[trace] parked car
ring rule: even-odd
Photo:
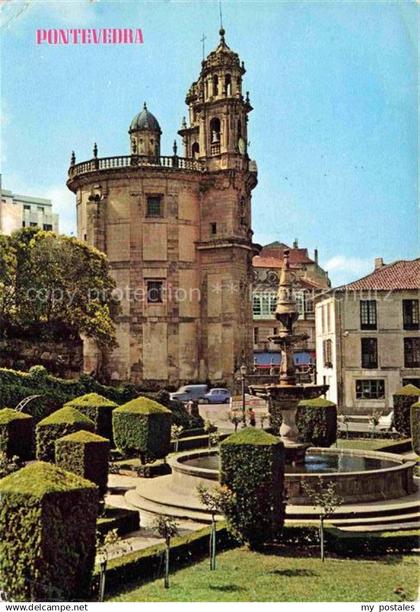
[[[177,400],[185,402],[192,400],[196,400],[203,399],[206,394],[208,390],[208,386],[205,384],[193,384],[189,385],[183,385],[175,392],[170,393],[170,400]]]
[[[204,400],[211,404],[216,404],[229,403],[231,395],[228,389],[224,388],[214,388],[204,395]]]

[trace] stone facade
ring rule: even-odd
[[[394,393],[403,385],[409,383],[420,384],[420,328],[419,323],[420,259],[410,261],[399,261],[386,266],[378,259],[375,271],[366,277],[325,294],[316,305],[316,334],[318,362],[317,373],[319,384],[329,384],[327,398],[338,404],[339,408],[347,413],[369,415],[376,411],[386,414],[392,409]]]
[[[186,157],[178,157],[176,142],[172,156],[160,156],[160,127],[155,117],[145,108],[130,123],[130,156],[98,159],[96,145],[93,160],[76,164],[73,156],[67,185],[76,195],[79,238],[107,254],[121,304],[117,325],[118,346],[109,356],[100,355],[92,341],[85,341],[84,368],[88,373],[102,366],[111,380],[174,386],[184,382],[205,381],[230,384],[235,372],[243,362],[252,364],[252,258],[259,248],[252,243],[251,216],[251,191],[256,185],[256,167],[246,153],[246,117],[251,108],[248,96],[244,98],[241,91],[241,77],[245,71],[237,56],[226,44],[222,30],[220,44],[203,63],[201,75],[186,95],[190,110],[190,126],[184,120],[181,133]],[[205,83],[210,80],[214,84],[216,75],[220,86],[216,93]]]
[[[280,360],[280,352],[278,346],[274,345],[268,338],[278,333],[279,324],[275,317],[275,311],[280,272],[283,264],[284,249],[289,249],[289,264],[293,280],[294,294],[300,316],[295,323],[294,328],[297,334],[307,334],[309,338],[297,344],[295,348],[295,363],[305,369],[308,364],[315,364],[315,321],[314,300],[317,295],[330,288],[330,283],[327,272],[318,265],[318,252],[315,251],[313,259],[309,257],[307,248],[300,248],[296,239],[292,247],[277,241],[263,247],[259,255],[253,257],[253,329],[254,363],[258,372],[269,371],[273,364],[277,373]]]

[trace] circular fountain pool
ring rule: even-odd
[[[285,482],[289,503],[296,505],[311,503],[302,486],[303,481],[313,487],[321,477],[324,483],[334,482],[337,492],[345,503],[356,503],[398,498],[412,493],[414,489],[413,476],[414,462],[405,460],[398,455],[388,453],[356,450],[346,450],[318,448],[311,448],[307,451],[304,464],[297,466],[286,465]],[[174,484],[178,490],[194,490],[202,481],[209,486],[215,485],[219,475],[219,457],[217,451],[206,450],[183,453],[170,460]]]

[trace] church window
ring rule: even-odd
[[[217,223],[213,222],[211,223],[210,224],[210,230],[212,235],[218,234],[217,233]]]
[[[232,94],[232,87],[231,76],[230,74],[226,74],[225,77],[225,95],[227,96],[231,96]]]
[[[162,197],[159,195],[152,195],[147,197],[147,208],[146,217],[162,217]]]
[[[192,157],[196,159],[198,158],[199,154],[199,144],[196,142],[194,142],[192,146]]]
[[[151,280],[147,280],[147,303],[163,303],[163,281]]]
[[[220,122],[219,118],[216,117],[211,120],[210,124],[211,140],[212,144],[219,143],[220,141]]]
[[[218,95],[218,77],[219,76],[215,75],[213,77],[213,95],[216,96]]]

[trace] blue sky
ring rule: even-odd
[[[416,9],[414,2],[347,2],[337,1],[315,2],[222,1],[228,46],[238,52],[247,69],[244,82],[254,108],[249,121],[250,156],[258,162],[259,183],[253,193],[253,226],[257,242],[265,243],[276,240],[290,243],[297,237],[301,246],[320,249],[320,263],[328,269],[334,284],[355,279],[371,271],[374,257],[381,256],[387,261],[417,257],[417,72]],[[90,158],[93,142],[97,141],[100,156],[128,154],[128,125],[145,100],[164,130],[162,152],[168,155],[186,109],[184,101],[187,89],[198,76],[202,56],[201,37],[206,33],[206,54],[218,44],[219,14],[218,1],[118,1],[49,2],[2,0],[1,95],[2,124],[1,143],[3,186],[16,192],[53,198],[64,232],[75,231],[74,196],[64,187],[72,148],[79,161]],[[76,28],[125,27],[142,28],[144,45],[60,46],[35,45],[36,28]]]

